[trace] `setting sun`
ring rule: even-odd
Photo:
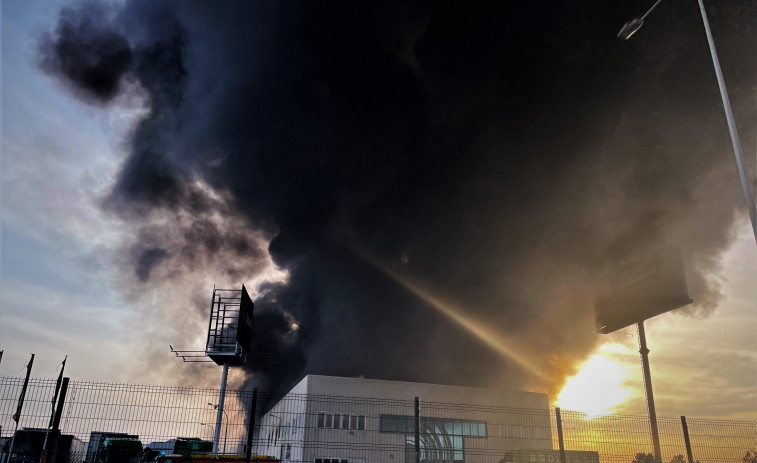
[[[609,346],[603,346],[598,353],[591,356],[581,367],[578,373],[569,379],[558,396],[557,405],[567,410],[573,410],[585,413],[587,419],[608,415],[613,412],[616,407],[625,402],[632,396],[632,391],[623,385],[626,379],[632,376],[629,367],[610,358],[607,354],[613,348]]]

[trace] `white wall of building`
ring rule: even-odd
[[[380,462],[405,463],[406,433],[381,432],[381,416],[391,415],[412,418],[414,414],[414,397],[420,399],[420,417],[429,424],[450,425],[450,420],[486,424],[486,436],[468,435],[461,437],[466,462],[498,463],[506,450],[529,448],[538,449],[552,449],[552,442],[548,396],[542,394],[500,389],[490,389],[418,383],[308,375],[263,417],[258,449],[265,449],[264,453],[282,458],[282,462],[316,461],[345,460],[349,463]],[[345,426],[333,425],[334,416]],[[285,450],[282,456],[282,444]]]

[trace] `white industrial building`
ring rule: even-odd
[[[419,399],[419,426],[420,460],[424,462],[444,463],[497,463],[508,461],[525,460],[526,450],[537,456],[535,461],[559,461],[554,450],[548,398],[546,394],[500,389],[492,389],[354,378],[307,375],[261,418],[254,451],[280,458],[282,463],[297,462],[326,463],[414,463],[416,459],[415,432],[415,397]],[[571,452],[569,462],[598,462],[595,452]]]

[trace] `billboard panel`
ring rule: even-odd
[[[666,246],[623,268],[616,274],[608,294],[598,297],[594,303],[597,332],[606,334],[691,303],[682,259],[678,250],[670,246]]]
[[[242,288],[237,331],[237,341],[244,351],[248,353],[251,347],[252,337],[252,321],[254,305],[244,285],[243,284]]]
[[[241,290],[223,289],[214,288],[212,299],[207,341],[205,354],[219,365],[244,365],[247,355],[251,347],[252,337],[252,321],[254,305],[244,285]]]

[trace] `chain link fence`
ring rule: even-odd
[[[425,462],[476,463],[535,462],[556,463],[561,462],[559,428],[562,432],[562,446],[566,463],[653,463],[649,418],[643,415],[622,415],[592,416],[576,411],[483,406],[458,403],[439,403],[409,400],[256,392],[244,390],[227,390],[218,446],[219,453],[242,454],[246,453],[251,412],[255,407],[251,454],[272,456],[287,462],[334,463],[379,462],[386,463]],[[216,424],[218,389],[211,389],[70,381],[60,423],[61,434],[72,436],[86,446],[92,432],[118,432],[138,436],[143,446],[170,452],[176,438],[196,438],[212,441]],[[742,462],[744,455],[757,447],[757,421],[708,419],[685,417],[694,462]],[[50,422],[56,383],[55,379],[32,379],[29,383],[18,428],[46,428]],[[682,417],[658,417],[663,463],[684,463],[688,461]],[[0,434],[5,444],[5,458],[16,424],[13,419],[24,378],[0,377]],[[83,463],[83,453],[72,457],[68,463]]]

